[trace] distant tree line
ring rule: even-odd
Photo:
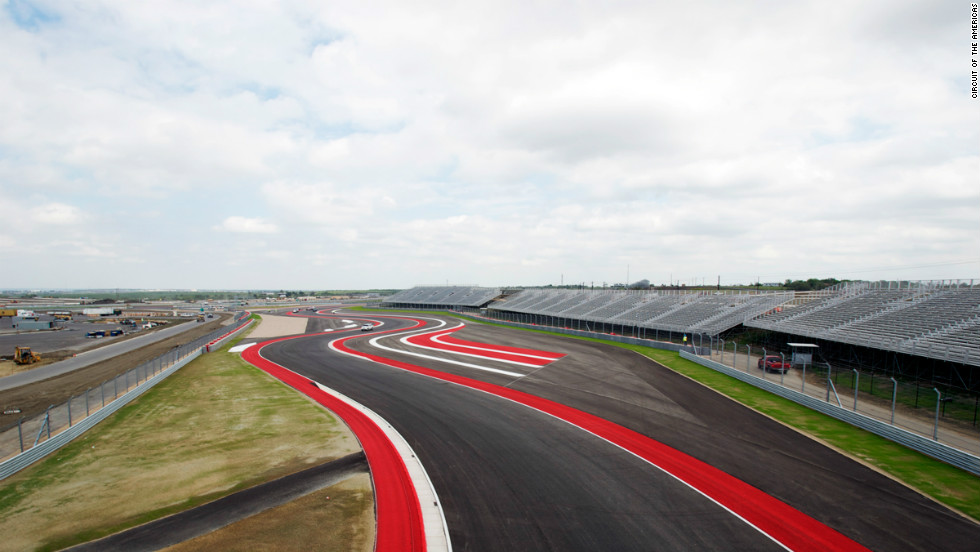
[[[796,291],[815,291],[824,289],[841,283],[841,281],[834,278],[829,278],[821,279],[811,278],[807,280],[786,280],[783,287],[789,290]]]

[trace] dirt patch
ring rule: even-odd
[[[308,319],[303,317],[292,317],[267,314],[261,314],[261,322],[258,326],[250,332],[249,337],[259,339],[271,338],[289,335],[304,334],[308,323]]]
[[[222,327],[220,318],[193,328],[171,338],[147,345],[141,348],[63,375],[54,377],[43,381],[0,392],[0,411],[8,409],[20,409],[19,417],[28,417],[43,413],[48,406],[60,404],[90,388],[95,387],[141,364],[157,357],[178,346],[183,345]],[[13,416],[2,416],[0,420],[0,426],[6,426],[17,421]]]
[[[57,362],[70,357],[77,352],[68,350],[60,350],[41,354],[42,358],[40,362],[28,365],[19,365],[11,360],[6,360],[0,361],[0,377],[4,377],[18,373],[27,371]]]

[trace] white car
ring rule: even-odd
[[[370,323],[366,323],[361,326],[361,331],[373,331],[374,327],[374,325]]]

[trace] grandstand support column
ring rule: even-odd
[[[751,355],[751,345],[747,345],[747,356],[746,373],[748,373],[750,369],[750,367],[751,361],[750,363]]]
[[[938,429],[940,406],[942,402],[941,393],[938,389],[934,387],[934,391],[936,392],[937,398],[935,417],[934,430],[933,435],[933,439],[938,441]]]

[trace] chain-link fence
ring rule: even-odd
[[[163,354],[80,394],[72,397],[64,403],[50,406],[45,413],[27,418],[22,418],[0,429],[0,461],[13,457],[41,444],[99,411],[138,386],[210,344],[240,329],[248,319],[248,313],[237,313],[232,329],[225,327],[216,330],[189,343],[178,346]]]
[[[791,355],[754,346],[716,340],[701,351],[712,360],[835,405],[865,415],[974,454],[980,453],[980,429],[977,424],[980,413],[980,395],[940,384],[930,384],[920,380],[908,381],[880,371],[863,371],[822,362],[810,364],[791,364]],[[763,362],[764,357],[773,357],[770,362]]]

